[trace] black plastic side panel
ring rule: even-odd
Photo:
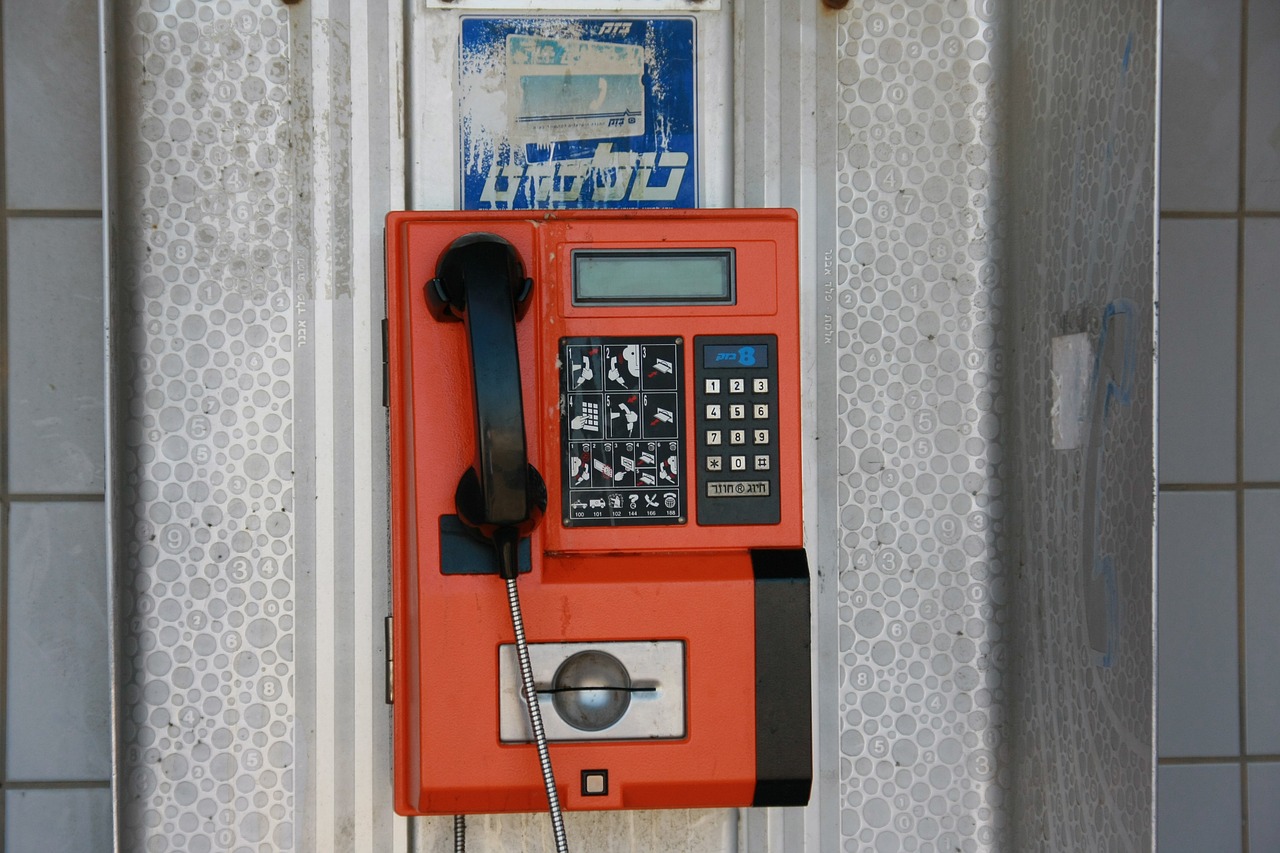
[[[455,515],[442,515],[439,522],[440,540],[440,572],[445,575],[466,574],[500,574],[499,560],[492,542],[484,539],[471,528],[467,526]],[[519,539],[518,550],[519,573],[531,572],[531,546],[529,537]]]
[[[804,549],[753,550],[751,554],[755,581],[756,658],[756,784],[753,806],[805,806],[809,800],[812,781],[811,670],[809,578]]]

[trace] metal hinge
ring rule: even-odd
[[[389,616],[384,619],[385,643],[385,704],[394,704],[394,682],[393,678],[394,668],[393,617]]]
[[[389,408],[390,399],[389,378],[389,335],[388,320],[384,318],[381,322],[382,342],[382,373],[383,391],[382,400],[384,408]]]

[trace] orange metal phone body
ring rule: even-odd
[[[552,743],[550,750],[562,801],[567,809],[751,806],[756,781],[756,646],[751,549],[798,549],[802,546],[796,219],[788,210],[669,210],[626,212],[399,212],[388,215],[386,230],[393,583],[395,805],[398,812],[409,815],[540,811],[547,806],[534,746],[498,740],[498,646],[514,641],[503,583],[495,574],[447,575],[440,573],[440,518],[454,513],[454,489],[475,456],[469,354],[462,324],[438,322],[429,313],[423,291],[449,243],[470,232],[494,233],[514,244],[533,283],[531,307],[517,325],[528,458],[546,480],[549,507],[531,538],[531,570],[518,581],[530,643],[681,640],[686,646],[686,734],[678,740]],[[560,339],[574,336],[679,336],[753,334],[777,334],[781,517],[777,524],[703,526],[692,498],[683,524],[576,528],[562,523]],[[732,247],[736,256],[736,302],[731,305],[574,306],[570,260],[574,249],[691,249]],[[577,784],[583,770],[608,768],[608,794],[586,797]],[[693,386],[694,360],[690,346],[683,365],[685,386]],[[701,474],[691,461],[684,470],[691,496]],[[694,424],[693,394],[686,395],[684,422]]]

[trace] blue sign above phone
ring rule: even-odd
[[[696,107],[696,32],[693,18],[623,19],[547,17],[467,17],[462,20],[458,76],[459,106],[460,186],[463,209],[681,208],[698,206]]]

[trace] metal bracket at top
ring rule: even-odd
[[[721,7],[721,0],[425,0],[425,6],[430,9],[449,9],[462,11],[489,10],[504,10],[520,12],[546,12],[555,11],[639,13],[681,11],[718,11]]]

